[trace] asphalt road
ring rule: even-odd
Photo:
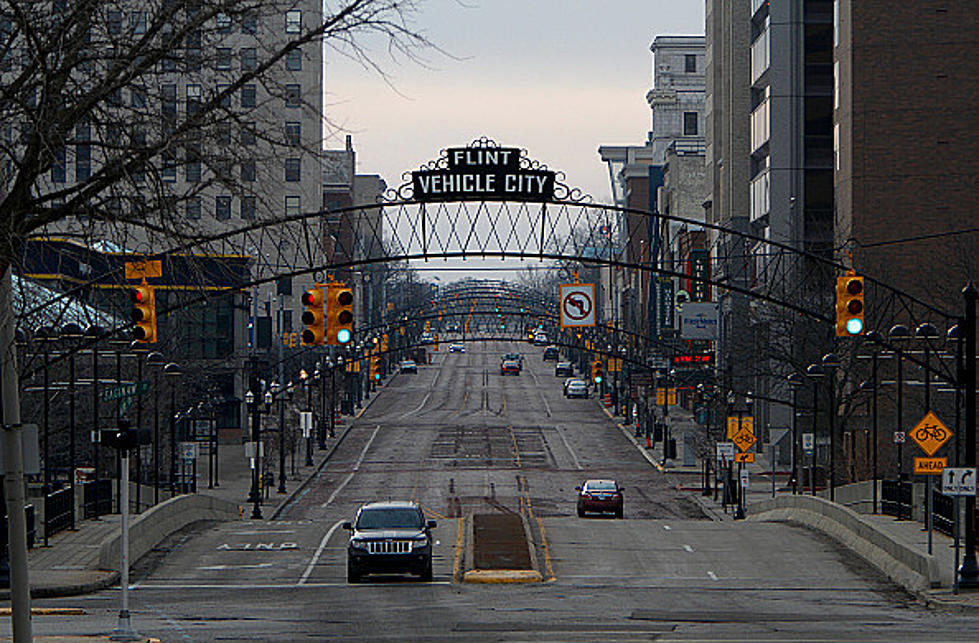
[[[668,639],[927,640],[972,639],[978,618],[929,613],[837,545],[808,531],[785,524],[708,521],[689,493],[676,491],[662,474],[650,467],[593,400],[566,400],[551,362],[541,361],[542,349],[523,344],[469,342],[465,354],[439,352],[432,366],[421,366],[417,375],[396,375],[348,434],[324,470],[276,521],[217,524],[178,534],[141,566],[132,600],[135,628],[168,641],[419,640],[537,640],[602,641]],[[365,501],[412,498],[438,523],[434,583],[391,577],[355,586],[345,583],[345,533],[339,527]],[[457,583],[461,516],[475,512],[518,511],[522,508],[544,527],[547,563],[544,583],[529,585],[473,585]],[[112,630],[118,607],[119,591],[106,591],[89,597],[44,601],[37,604],[84,607],[89,614],[82,618],[46,617],[35,619],[35,634],[97,633]],[[626,488],[625,519],[576,517],[573,488],[589,477],[612,477]],[[525,353],[524,372],[517,377],[499,375],[499,355],[510,350]]]

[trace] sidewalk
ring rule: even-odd
[[[27,555],[32,598],[76,595],[91,592],[119,583],[118,563],[113,569],[100,569],[100,557],[105,541],[119,534],[121,518],[120,514],[109,514],[96,519],[76,520],[76,530],[65,530],[51,537],[47,548],[37,544]],[[247,501],[251,485],[251,469],[244,453],[244,445],[237,443],[224,443],[218,448],[217,484],[208,489],[209,474],[207,457],[201,458],[198,468],[197,496],[208,497],[240,506],[239,512],[246,520],[252,506]],[[363,402],[363,406],[353,418],[346,415],[336,429],[336,438],[327,438],[325,450],[320,450],[314,443],[312,453],[314,465],[305,466],[305,442],[301,443],[295,459],[295,474],[288,454],[286,460],[286,494],[277,494],[274,487],[263,493],[262,507],[264,519],[273,519],[325,464],[352,424],[377,398],[376,394]],[[169,488],[160,488],[161,504],[170,498]],[[0,601],[9,601],[9,590],[0,588]],[[130,515],[130,529],[148,509],[143,514]],[[134,555],[132,565],[137,562]]]
[[[932,579],[932,588],[918,591],[906,588],[929,607],[956,612],[979,613],[979,590],[965,590],[958,594],[952,593],[955,573],[954,539],[936,530],[932,534],[932,555],[928,556],[928,534],[921,522],[896,519],[888,515],[857,513],[839,505],[841,510],[859,522],[861,528],[869,528],[884,537],[893,540],[926,560],[938,574]],[[645,437],[635,438],[634,427],[622,424],[606,410],[607,415],[653,466],[668,476],[679,490],[689,491],[694,499],[713,520],[733,520],[733,506],[725,508],[721,505],[722,492],[706,496],[701,495],[702,471],[700,467],[677,466],[675,462],[682,462],[682,443],[677,439],[677,461],[663,461],[662,441],[651,448],[646,448]],[[770,507],[773,498],[792,498],[791,489],[787,487],[789,477],[788,472],[777,470],[773,494],[772,470],[769,458],[758,452],[754,463],[747,465],[749,472],[749,486],[745,496],[746,517],[765,520],[766,512],[753,517],[752,506],[759,510]],[[859,555],[864,551],[872,549],[856,531],[841,538],[831,535]],[[881,551],[864,558],[879,568],[901,564]],[[964,556],[964,535],[960,541],[959,564]],[[680,424],[693,420],[678,412]],[[772,520],[785,520],[772,513]],[[854,541],[860,539],[859,547],[854,547]],[[714,478],[712,474],[711,483],[713,493]],[[913,570],[909,568],[905,572],[911,574]]]

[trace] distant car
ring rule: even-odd
[[[513,361],[517,362],[518,369],[522,369],[523,363],[523,358],[521,354],[517,353],[506,353],[501,358],[501,362],[508,361]]]
[[[390,574],[415,574],[423,581],[432,581],[433,540],[431,530],[437,526],[435,521],[427,520],[418,504],[407,501],[372,502],[362,506],[353,522],[344,522],[342,527],[352,533],[347,548],[347,569],[348,583],[358,583],[365,575],[373,573]]]
[[[459,342],[455,342],[457,343],[452,343],[449,347],[449,353],[466,353],[465,345]]]
[[[573,379],[565,385],[565,396],[568,398],[588,398],[589,396],[588,386],[582,379]]]
[[[582,486],[575,488],[579,492],[577,502],[577,515],[583,518],[586,512],[593,512],[612,513],[617,518],[623,518],[623,490],[614,480],[600,479],[587,480]]]
[[[417,374],[417,365],[415,361],[411,360],[405,360],[400,362],[399,367],[401,373],[410,373]]]
[[[539,333],[534,336],[533,344],[537,346],[546,346],[549,340],[546,334],[543,333]]]
[[[431,332],[427,332],[427,331],[422,333],[420,340],[421,344],[431,344],[435,341],[434,336]]]
[[[506,360],[502,362],[500,374],[503,375],[519,375],[521,370],[519,364],[514,360]]]
[[[571,362],[558,362],[555,367],[555,376],[559,377],[562,376],[573,376],[573,366]]]
[[[552,345],[546,347],[543,352],[543,361],[558,361],[560,356],[558,347]]]

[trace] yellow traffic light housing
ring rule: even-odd
[[[592,378],[593,382],[597,384],[601,383],[602,379],[602,360],[594,360],[592,363]]]
[[[302,294],[301,301],[306,308],[301,317],[302,321],[307,327],[302,333],[302,343],[306,345],[313,345],[320,346],[325,344],[325,318],[323,289],[319,287],[313,287]]]
[[[864,278],[853,274],[837,278],[836,293],[836,335],[843,337],[863,335],[865,331]]]
[[[378,381],[381,379],[380,364],[380,358],[377,354],[370,356],[370,378],[373,380]]]
[[[157,343],[157,326],[154,288],[145,283],[130,289],[130,298],[132,305],[130,316],[132,320],[136,325],[133,331],[133,338],[142,343]]]
[[[327,288],[326,307],[326,343],[330,345],[345,345],[351,342],[353,338],[353,296],[352,289],[342,284],[329,284]]]

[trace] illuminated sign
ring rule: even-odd
[[[523,167],[521,163],[521,152],[519,148],[490,147],[465,147],[446,149],[443,166],[411,172],[414,199],[419,202],[481,200],[548,201],[554,198],[555,172],[540,168]]]
[[[675,366],[687,366],[705,364],[711,364],[713,361],[713,355],[709,353],[702,354],[675,355],[672,358],[672,364]]]

